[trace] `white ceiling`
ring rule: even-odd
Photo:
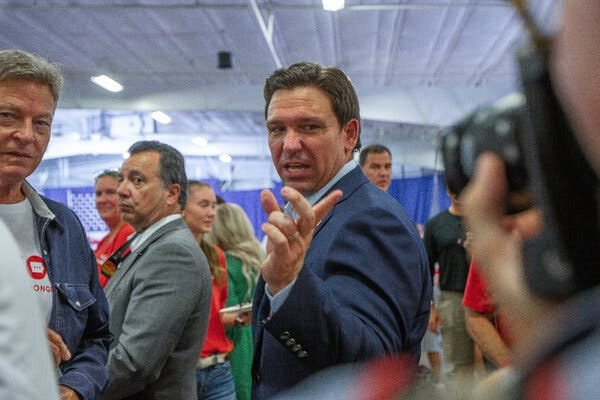
[[[381,142],[393,149],[395,176],[411,168],[442,168],[434,153],[439,127],[449,125],[476,107],[517,89],[518,83],[513,53],[526,38],[519,18],[507,0],[364,0],[346,0],[346,9],[336,12],[323,11],[320,0],[28,0],[12,1],[0,0],[0,48],[19,48],[45,56],[60,64],[67,80],[54,124],[54,135],[46,158],[34,179],[39,186],[82,185],[91,183],[91,174],[108,167],[117,167],[127,146],[141,138],[157,138],[173,144],[188,156],[190,175],[200,178],[218,177],[242,187],[259,186],[276,177],[270,165],[264,130],[262,88],[265,78],[278,67],[305,60],[342,67],[354,83],[360,98],[363,121],[363,144]],[[529,0],[533,15],[543,29],[553,30],[559,11],[559,0]],[[122,93],[112,94],[92,84],[89,76],[105,73],[125,85]],[[174,118],[171,125],[155,125],[149,118],[148,111],[164,110]],[[217,69],[218,51],[231,51],[233,69]],[[233,162],[227,165],[216,158],[223,153],[231,154]],[[209,141],[204,147],[193,143],[192,138],[200,136]]]

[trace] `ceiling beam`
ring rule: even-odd
[[[273,21],[274,17],[272,11],[269,16],[268,27],[265,23],[264,19],[255,0],[249,0],[250,5],[252,10],[253,11],[267,45],[277,68],[282,68],[283,65],[273,43]]]
[[[95,3],[78,3],[75,1],[66,1],[62,4],[40,4],[36,1],[27,4],[19,3],[0,4],[0,10],[13,10],[34,9],[38,10],[59,9],[104,9],[108,8],[153,9],[196,9],[201,8],[224,9],[242,9],[247,6],[239,3],[233,4],[224,4],[224,1],[196,1],[192,3],[188,2],[169,2],[150,4],[141,4],[137,2],[125,3],[121,1],[105,1],[99,0]],[[347,4],[344,10],[363,11],[408,10],[436,9],[445,8],[498,7],[512,7],[509,1],[503,0],[489,0],[485,2],[473,3],[471,1],[437,2],[422,2],[418,3],[355,5]],[[271,2],[268,6],[280,9],[305,11],[303,10],[322,10],[322,6],[312,5],[291,4],[285,3]]]

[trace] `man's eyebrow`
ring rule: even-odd
[[[302,123],[311,122],[323,123],[326,121],[322,118],[318,117],[314,116],[316,117],[301,117],[297,119],[297,121]]]
[[[12,110],[16,110],[20,109],[20,107],[12,103],[8,102],[0,102],[0,108],[5,109]]]
[[[143,171],[138,169],[130,169],[125,172],[119,172],[119,174],[122,178],[124,176],[139,175],[143,175]]]
[[[325,123],[325,119],[322,118],[317,116],[303,116],[291,119],[292,122],[297,123],[303,123],[312,122]],[[280,124],[284,123],[282,119],[278,118],[274,118],[272,119],[268,119],[266,122],[267,125],[272,124]]]
[[[14,114],[20,114],[21,112],[21,107],[18,106],[11,103],[0,103],[0,110],[3,112],[10,112]],[[54,114],[50,112],[42,112],[44,113],[38,114],[33,116],[33,119],[38,120],[42,119],[47,120],[48,120],[49,125],[53,120]]]
[[[41,114],[40,114],[35,117],[38,118],[46,118],[51,119],[53,118],[53,114],[48,112],[46,112]]]
[[[5,102],[0,102],[0,109],[12,111],[20,111],[22,107],[16,104],[10,102],[4,101]],[[49,112],[45,112],[35,116],[37,117],[35,118],[48,118],[52,119],[53,115],[53,113]]]

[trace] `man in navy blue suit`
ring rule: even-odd
[[[420,352],[419,344],[428,324],[431,294],[431,286],[426,253],[413,223],[399,204],[391,197],[370,183],[352,157],[360,148],[360,119],[357,95],[348,77],[340,69],[304,62],[275,71],[265,82],[265,114],[269,145],[275,167],[285,185],[281,193],[287,203],[282,211],[269,190],[261,192],[261,201],[268,218],[262,229],[268,238],[267,255],[254,298],[253,323],[255,350],[252,370],[254,399],[267,399],[321,370],[338,364],[359,362],[385,355],[402,352],[412,355],[416,363]]]

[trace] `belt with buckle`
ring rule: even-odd
[[[197,366],[197,368],[202,369],[214,366],[225,362],[229,360],[229,354],[227,353],[221,353],[219,354],[215,354],[207,357],[203,357],[199,359]]]

